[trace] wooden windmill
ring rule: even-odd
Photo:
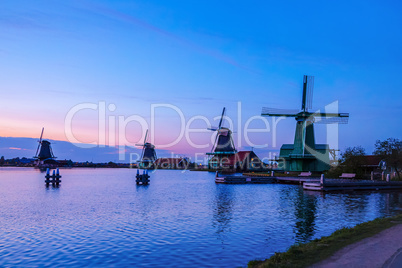
[[[213,131],[217,131],[214,144],[210,153],[206,154],[212,156],[209,160],[208,164],[210,169],[222,169],[227,158],[237,153],[234,144],[232,137],[232,131],[228,128],[222,126],[225,112],[225,108],[224,106],[218,127],[210,128],[208,129]]]
[[[153,169],[155,167],[154,164],[157,158],[155,150],[155,146],[153,144],[146,142],[148,131],[147,129],[143,144],[136,144],[136,146],[142,146],[141,160],[138,163],[139,168],[149,169]]]
[[[333,123],[340,123],[344,124],[348,123],[349,113],[336,113],[308,112],[312,107],[312,101],[314,81],[314,77],[305,75],[303,81],[303,90],[301,111],[270,108],[263,108],[261,116],[293,117],[297,120],[294,142],[294,144],[283,144],[280,150],[280,154],[279,158],[285,161],[284,169],[290,171],[316,171],[321,172],[329,169],[330,165],[329,153],[330,149],[328,144],[315,144],[314,127],[314,123],[328,124]]]
[[[38,141],[38,145],[36,153],[34,157],[35,158],[38,160],[37,163],[38,166],[43,164],[46,162],[44,161],[52,160],[56,158],[53,153],[50,142],[42,139],[44,131],[44,128],[42,128],[42,132],[41,133],[40,138]]]

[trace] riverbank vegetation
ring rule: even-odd
[[[360,224],[352,228],[343,228],[334,232],[332,235],[311,241],[311,242],[303,244],[297,244],[290,247],[287,252],[280,253],[276,253],[268,259],[263,261],[249,261],[248,268],[282,267],[307,267],[326,259],[333,255],[336,252],[346,246],[359,241],[365,238],[370,237],[386,229],[398,224],[402,224],[402,214],[393,217],[383,218],[378,218],[372,221]]]
[[[364,148],[360,146],[349,147],[342,153],[338,164],[325,173],[326,177],[335,178],[339,177],[343,173],[352,173],[356,174],[356,178],[365,179],[370,179],[372,170],[376,173],[380,173],[383,171],[390,174],[395,174],[390,177],[394,180],[402,180],[402,141],[394,138],[389,138],[383,141],[377,140],[375,144],[375,149],[372,156],[367,156]],[[375,157],[375,159],[371,158],[369,157]]]

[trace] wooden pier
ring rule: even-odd
[[[275,181],[272,177],[266,176],[237,176],[233,175],[221,176],[218,175],[218,172],[216,172],[215,181],[215,183],[226,184],[263,184],[274,183]]]
[[[360,180],[336,179],[325,179],[323,183],[322,181],[316,182],[307,182],[303,183],[303,190],[322,191],[346,191],[367,190],[385,190],[398,189],[402,189],[402,182],[396,181],[382,181]]]
[[[143,174],[140,174],[138,169],[137,168],[136,183],[138,185],[148,185],[150,181],[149,179],[150,177],[148,174],[148,170],[143,170]]]
[[[321,178],[316,178],[294,177],[287,177],[265,176],[239,176],[230,175],[226,176],[216,176],[215,178],[215,182],[217,183],[232,184],[238,184],[257,183],[264,184],[271,183],[294,184],[302,184],[308,182],[319,182]]]
[[[325,192],[330,191],[345,191],[368,190],[402,190],[402,181],[391,181],[388,175],[386,181],[363,180],[351,179],[346,175],[347,179],[326,179],[323,174],[319,177],[308,176],[302,173],[298,176],[275,176],[273,172],[270,174],[264,174],[263,176],[259,176],[256,174],[244,174],[241,176],[228,175],[224,176],[223,175],[219,176],[217,171],[215,178],[215,183],[230,184],[265,184],[272,183],[293,184],[302,185],[304,190]]]
[[[53,172],[51,176],[50,174],[50,170],[48,167],[46,172],[45,179],[46,186],[49,186],[49,184],[55,185],[59,185],[60,181],[61,182],[60,178],[62,177],[59,172],[59,171],[58,167],[57,170],[53,170]]]
[[[279,177],[274,177],[276,176],[272,177],[278,182],[280,183],[287,184],[301,184],[313,182],[319,182],[321,178],[317,177]]]

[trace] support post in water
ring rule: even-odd
[[[140,174],[138,169],[137,168],[136,183],[138,185],[148,185],[150,181],[149,179],[150,177],[148,174],[148,170],[143,170],[143,174],[141,176]]]
[[[58,186],[61,181],[60,179],[62,176],[61,177],[58,167],[57,170],[53,170],[52,175],[50,175],[50,170],[48,167],[46,171],[45,179],[46,187],[47,185],[48,187],[51,182],[53,186],[54,185]]]

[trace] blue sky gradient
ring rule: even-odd
[[[139,115],[150,122],[150,106],[161,102],[179,107],[187,119],[198,115],[207,117],[211,122],[227,106],[227,115],[237,121],[237,103],[241,101],[243,125],[247,118],[260,115],[262,106],[300,109],[302,78],[304,74],[315,76],[313,107],[320,108],[339,100],[339,110],[350,113],[349,124],[339,126],[339,144],[341,151],[349,146],[362,145],[371,154],[376,139],[401,138],[402,124],[402,82],[400,75],[402,68],[401,3],[396,1],[167,1],[30,1],[15,0],[0,2],[0,84],[2,95],[0,102],[0,137],[38,137],[43,126],[48,139],[65,140],[65,117],[72,108],[81,103],[98,103],[102,101],[117,106],[114,112],[109,111],[108,116],[122,116]],[[265,156],[271,150],[278,150],[281,144],[293,142],[295,123],[293,119],[287,119],[278,125],[278,145],[272,149],[272,133],[253,133],[253,144],[264,144],[268,141],[269,147],[258,151]],[[157,144],[173,140],[179,129],[177,113],[162,110],[158,115],[153,137]],[[74,118],[74,133],[83,143],[95,141],[97,135],[97,112],[85,111]],[[166,149],[181,154],[207,152],[211,149],[193,149],[185,141]],[[143,131],[134,123],[126,128],[127,137],[133,144],[141,141]],[[317,126],[317,141],[325,144],[325,126]],[[200,143],[208,141],[213,133],[196,134]],[[207,128],[202,122],[195,122],[194,127]],[[251,149],[242,139],[242,149]],[[264,127],[257,120],[254,127]]]

